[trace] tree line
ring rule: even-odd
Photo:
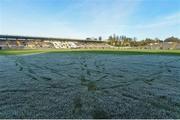
[[[107,40],[108,44],[114,46],[118,46],[116,47],[120,46],[125,47],[129,46],[133,47],[144,46],[151,44],[149,43],[154,43],[169,42],[175,42],[180,43],[180,39],[176,37],[169,37],[163,40],[161,40],[158,38],[153,38],[155,39],[149,38],[147,38],[143,40],[137,40],[137,38],[136,37],[130,38],[132,37],[123,36],[119,36],[114,34],[110,36],[109,37]]]

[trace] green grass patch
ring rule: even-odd
[[[14,50],[10,49],[8,50],[0,50],[0,55],[21,55],[28,54],[49,53],[54,53],[67,52],[80,53],[84,53],[82,52],[86,53],[86,52],[91,53],[95,53],[112,54],[116,54],[135,55],[152,54],[170,55],[180,55],[180,50],[147,50],[131,49],[125,49],[127,50],[123,49],[124,50],[120,49],[24,49]]]

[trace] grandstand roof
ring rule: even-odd
[[[61,38],[47,37],[37,37],[27,36],[23,36],[9,35],[0,35],[0,40],[18,40],[16,39],[23,40],[21,39],[26,40],[36,40],[34,39],[41,40],[50,40],[65,41],[81,41],[85,42],[83,41],[92,42],[104,42],[102,41],[93,40],[79,39],[74,39],[70,38],[72,39],[68,38]]]

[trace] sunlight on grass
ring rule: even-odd
[[[148,50],[132,49],[24,49],[20,50],[0,50],[0,55],[19,55],[28,54],[45,53],[50,53],[67,52],[91,52],[96,53],[117,54],[167,54],[180,55],[180,50]]]

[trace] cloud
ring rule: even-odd
[[[4,10],[1,28],[0,32],[6,34],[23,34],[48,36],[71,37],[80,37],[82,38],[94,36],[95,37],[108,35],[117,32],[115,31],[120,31],[119,24],[124,24],[128,21],[130,17],[134,12],[138,5],[139,1],[125,0],[69,0],[68,2],[64,1],[53,0],[51,1],[57,3],[57,5],[52,7],[44,3],[40,0],[38,2],[27,0],[21,1],[23,0],[16,0],[20,4],[12,4],[15,2],[12,0],[5,1],[8,7],[4,7]],[[14,14],[12,14],[12,9],[14,9]],[[49,1],[47,0],[44,2]]]
[[[114,33],[121,35],[126,35],[132,37],[137,36],[138,38],[155,36],[160,37],[172,35],[177,35],[180,30],[179,26],[180,22],[180,14],[179,12],[171,14],[165,16],[157,15],[160,17],[156,18],[148,19],[149,21],[142,22],[148,15],[141,15],[140,11],[142,10],[141,6],[143,1],[141,0],[70,0],[66,1],[62,0],[44,0],[38,0],[38,2],[35,0],[17,0],[15,1],[19,1],[19,4],[14,4],[14,0],[8,0],[8,5],[7,3],[6,8],[4,4],[4,10],[2,18],[0,18],[0,34],[9,34],[30,35],[35,36],[68,37],[75,37],[79,38],[94,37],[103,36],[103,38],[107,37]],[[137,16],[139,21],[137,24],[133,21],[135,17],[133,16]],[[48,3],[52,3],[49,5]]]
[[[158,16],[160,17],[150,19],[149,21],[143,22],[143,24],[120,24],[119,27],[121,30],[118,34],[122,35],[126,35],[132,37],[136,37],[140,39],[143,39],[148,37],[153,38],[157,37],[161,39],[163,39],[167,37],[172,36],[180,37],[180,12],[176,12],[176,13],[167,14],[163,16]],[[132,16],[131,20],[133,18]]]
[[[163,16],[160,17],[162,18],[159,18],[150,23],[148,23],[141,25],[136,25],[135,28],[142,29],[156,29],[154,28],[158,29],[156,28],[162,28],[174,25],[180,25],[180,12],[176,13],[174,13],[169,15]]]
[[[115,31],[120,31],[119,24],[124,24],[129,20],[131,16],[136,10],[138,5],[139,5],[140,1],[124,0],[84,0],[82,1],[77,1],[73,6],[69,5],[65,10],[58,13],[55,15],[59,18],[59,22],[66,21],[69,25],[69,27],[78,33],[80,33],[87,37],[90,36],[97,36],[101,35],[104,36],[108,34],[108,35],[117,32]]]
[[[86,5],[88,10],[86,11],[88,15],[90,20],[84,26],[84,28],[88,29],[93,35],[102,34],[105,32],[110,34],[115,32],[119,28],[119,24],[125,24],[129,19],[134,12],[139,3],[138,1],[122,0],[116,0],[110,1],[112,0],[106,0],[104,3],[104,0],[92,0],[93,1],[89,0],[91,2],[86,3]],[[104,4],[105,3],[107,4]]]

